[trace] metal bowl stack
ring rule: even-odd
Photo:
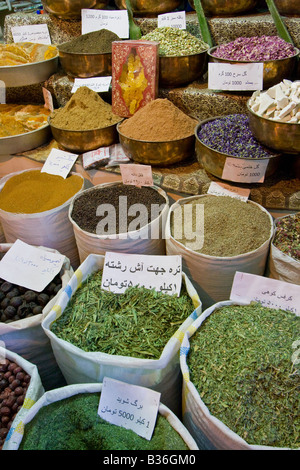
[[[206,70],[207,60],[207,50],[199,53],[185,56],[161,56],[159,59],[159,84],[163,87],[177,87],[189,84],[201,78]]]
[[[59,59],[64,70],[68,76],[72,77],[85,78],[101,76],[110,76],[112,72],[112,53],[92,53],[70,52],[66,52],[59,50]]]
[[[97,2],[96,0],[42,0],[43,6],[46,12],[53,14],[53,15],[63,19],[72,19],[81,18],[81,9],[89,9],[95,7]]]

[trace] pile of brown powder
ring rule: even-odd
[[[81,53],[96,54],[111,53],[112,49],[112,42],[120,39],[118,35],[117,35],[111,31],[104,29],[100,29],[102,30],[94,31],[82,35],[62,44],[58,46],[58,50],[62,52],[69,53]]]
[[[197,120],[188,116],[177,107],[173,103],[167,99],[163,99],[159,98],[150,102],[140,109],[132,116],[123,122],[119,128],[122,134],[133,139],[154,142],[159,142],[177,140],[192,135],[197,124]]]
[[[104,101],[96,92],[87,87],[84,86],[77,89],[65,106],[54,111],[50,116],[51,124],[59,128],[67,130],[75,130],[82,131],[102,128],[110,126],[119,122],[122,118],[112,112],[112,106]]]

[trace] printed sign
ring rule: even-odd
[[[80,78],[75,78],[73,86],[71,92],[75,93],[79,87],[85,86],[98,93],[103,92],[107,92],[109,89],[112,77],[110,76],[106,76],[108,77],[102,77]]]
[[[208,65],[208,89],[219,90],[243,91],[250,90],[263,90],[263,63],[240,64],[216,63],[210,62]]]
[[[186,29],[186,16],[185,11],[182,11],[178,12],[172,12],[164,14],[158,15],[157,19],[158,23],[158,27],[169,27],[181,29]]]
[[[126,9],[122,10],[113,10],[85,9],[81,9],[82,17],[82,35],[90,32],[97,31],[102,29],[106,29],[113,32],[118,35],[119,38],[124,39],[129,38],[129,25],[128,14]]]

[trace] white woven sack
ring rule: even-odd
[[[75,199],[81,195],[75,196],[69,208],[69,219],[73,227],[81,264],[89,254],[98,254],[103,255],[108,251],[124,253],[164,255],[166,249],[165,247],[164,232],[167,216],[169,209],[169,201],[165,192],[159,187],[153,186],[152,188],[165,198],[166,204],[159,216],[140,229],[135,231],[120,234],[102,235],[93,234],[81,229],[71,216],[73,209]],[[100,184],[86,190],[84,192],[90,192],[99,188],[121,184],[118,182]]]
[[[173,238],[170,224],[172,212],[182,205],[194,199],[200,199],[206,195],[201,196],[193,196],[179,200],[171,206],[166,223],[166,255],[182,255],[183,269],[193,281],[202,303],[204,310],[216,302],[229,299],[234,276],[237,271],[260,275],[264,274],[271,239],[273,232],[273,223],[271,215],[261,206],[255,202],[249,201],[247,203],[255,205],[267,214],[270,220],[270,235],[266,241],[258,248],[250,252],[232,257],[216,257],[196,252],[192,250]]]
[[[21,432],[23,428],[21,423],[25,418],[32,406],[42,397],[44,393],[44,389],[42,385],[38,370],[36,366],[17,354],[7,349],[0,346],[0,358],[1,360],[5,358],[9,360],[18,364],[31,378],[25,397],[23,404],[13,421],[11,427],[7,436],[2,450],[6,450],[9,446],[11,437]]]
[[[285,253],[280,250],[273,244],[276,233],[276,226],[278,222],[286,216],[278,218],[274,220],[274,234],[271,243],[270,247],[270,251],[267,266],[267,276],[274,279],[295,284],[300,285],[300,262]]]
[[[276,450],[278,448],[259,445],[251,445],[230,429],[221,421],[210,413],[209,409],[202,400],[195,386],[190,380],[190,374],[187,362],[187,357],[189,352],[190,346],[189,338],[199,329],[206,318],[218,308],[229,305],[244,305],[246,304],[234,302],[229,300],[229,301],[218,302],[207,309],[198,317],[186,332],[183,339],[180,351],[180,365],[183,377],[183,423],[194,438],[200,450]]]
[[[8,442],[4,450],[18,450],[24,434],[24,426],[33,419],[41,408],[55,402],[63,400],[75,395],[85,393],[101,393],[102,389],[102,383],[85,383],[83,384],[74,384],[46,392],[32,407],[25,417],[19,432],[14,432]],[[164,417],[183,440],[187,446],[189,450],[198,450],[198,447],[193,438],[182,423],[170,409],[160,402],[158,410],[158,413]]]
[[[72,225],[69,221],[68,216],[68,210],[72,198],[71,198],[63,204],[53,209],[39,213],[28,214],[12,213],[0,209],[0,221],[2,225],[4,235],[7,243],[13,243],[18,239],[32,245],[40,245],[55,249],[69,258],[74,270],[79,266],[79,257],[73,230]],[[33,171],[33,169],[29,169],[9,174],[2,178],[0,182],[0,192],[8,179],[18,174],[29,171]],[[82,178],[82,191],[84,184],[84,178],[79,173],[72,173]]]
[[[55,297],[52,298],[44,308],[41,314],[7,323],[0,322],[0,340],[4,342],[6,349],[13,351],[37,366],[41,378],[45,389],[53,388],[65,384],[64,379],[57,365],[48,336],[45,334],[41,325],[42,321],[48,314],[72,276],[74,272],[70,265],[68,258],[65,258],[61,271],[62,287]],[[0,244],[0,257],[9,250],[12,244]],[[56,252],[56,250],[40,247],[47,251]]]
[[[184,332],[187,327],[201,314],[201,302],[189,279],[183,273],[183,281],[193,302],[195,309],[179,328],[165,346],[159,359],[143,359],[118,355],[114,355],[98,352],[86,352],[66,341],[59,339],[51,330],[51,325],[63,312],[72,296],[88,275],[103,268],[104,256],[100,255],[89,255],[79,268],[75,272],[70,281],[49,314],[41,323],[45,333],[49,336],[56,360],[68,384],[79,383],[102,382],[105,376],[156,390],[162,394],[161,400],[176,414],[181,413],[181,386],[182,380],[179,362],[179,351]]]

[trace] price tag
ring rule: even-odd
[[[41,170],[43,172],[55,175],[61,176],[65,179],[67,177],[76,160],[79,155],[70,153],[57,149],[53,148],[50,153]]]
[[[7,281],[34,291],[41,292],[54,278],[61,270],[65,257],[61,254],[48,251],[29,245],[18,239],[14,243],[9,250],[3,257],[0,262],[0,277]]]
[[[96,163],[100,163],[102,161],[108,161],[110,157],[109,147],[101,147],[101,148],[91,151],[82,154],[83,166],[85,170]]]
[[[212,182],[209,187],[209,188],[207,192],[209,194],[220,196],[227,196],[231,197],[236,198],[245,202],[248,200],[250,194],[250,190],[242,188],[235,187],[222,183],[220,183]]]
[[[102,29],[106,29],[113,32],[118,35],[119,38],[124,39],[129,38],[129,25],[128,14],[126,9],[122,10],[105,10],[81,9],[82,23],[82,35],[90,32],[97,31]]]
[[[6,86],[4,81],[0,80],[0,102],[1,104],[5,104],[6,102]]]
[[[101,418],[108,422],[133,431],[140,436],[148,440],[151,440],[155,425],[160,402],[160,393],[144,387],[130,384],[104,376],[98,411],[98,413]]]
[[[214,63],[210,62],[208,65],[208,88],[215,90],[223,90],[240,91],[245,90],[263,90],[263,63],[240,64]]]
[[[249,159],[247,160],[243,159],[239,159],[231,157],[227,157],[224,164],[222,175],[222,179],[229,180],[234,182],[247,183],[263,183],[265,178],[265,174],[268,164],[268,159],[262,160]]]
[[[123,164],[130,161],[131,160],[127,157],[121,144],[117,143],[119,144],[114,144],[109,147],[110,155],[110,160],[108,166],[117,166],[121,164]]]
[[[45,107],[51,111],[52,113],[54,109],[53,103],[53,99],[50,91],[43,87],[42,86],[42,90],[45,103]]]
[[[171,27],[181,29],[186,29],[186,16],[185,11],[181,11],[179,12],[172,12],[158,15],[157,19],[158,23],[158,27]]]
[[[236,272],[233,282],[230,296],[230,300],[249,303],[253,301],[261,303],[263,306],[276,309],[280,309],[300,315],[300,286],[290,283],[285,282],[248,273]]]
[[[123,165],[121,163],[120,168],[122,179],[123,184],[134,185],[139,187],[144,186],[153,186],[152,166],[148,165],[129,164]]]
[[[75,93],[79,87],[85,86],[98,93],[103,92],[107,92],[109,89],[112,77],[110,76],[106,76],[108,77],[103,77],[81,78],[75,78],[73,86],[71,92]]]
[[[124,293],[128,287],[137,286],[143,287],[172,295],[177,294],[179,297],[182,280],[182,260],[180,255],[141,255],[106,252],[105,256],[102,280],[102,288],[115,293]]]
[[[44,23],[41,24],[29,25],[20,26],[16,26],[11,28],[12,35],[15,43],[22,42],[29,42],[41,44],[46,44],[51,45],[51,40],[49,32],[48,25]]]

